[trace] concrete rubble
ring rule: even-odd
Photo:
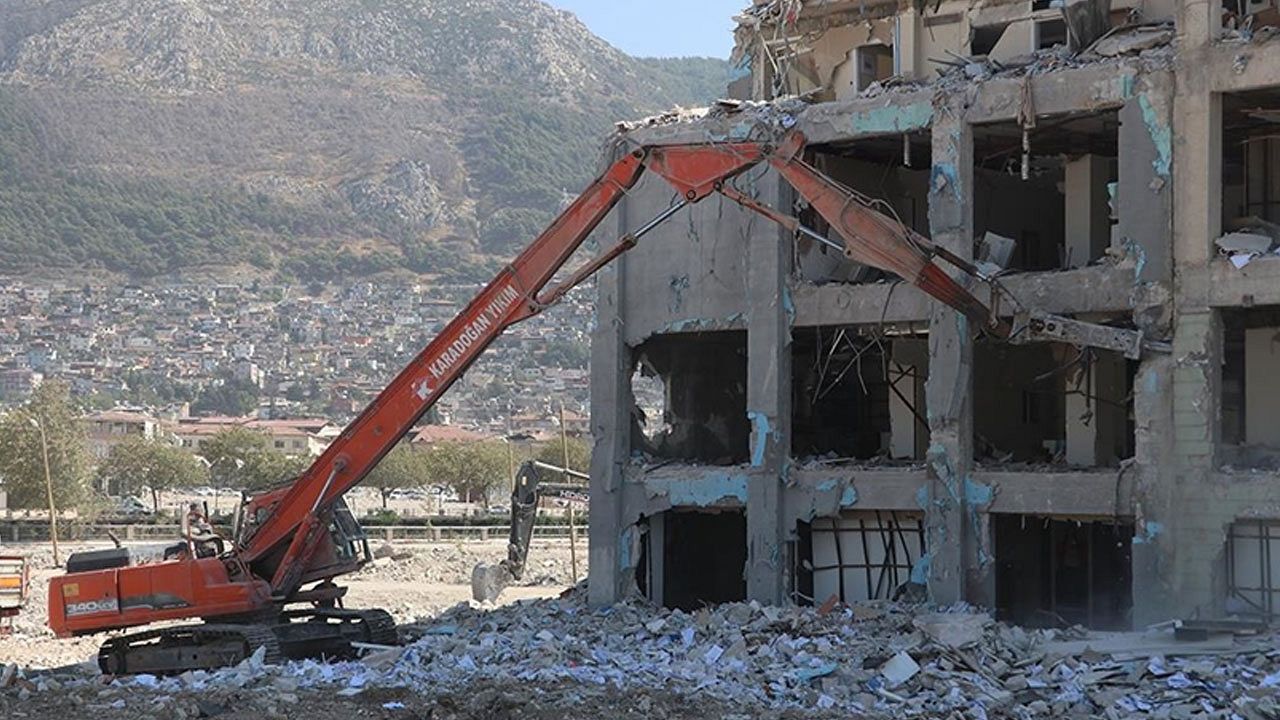
[[[1127,634],[1091,635],[1080,629],[1030,630],[1000,624],[964,605],[931,612],[887,602],[800,609],[736,603],[690,612],[660,609],[635,601],[595,610],[588,608],[582,585],[558,599],[524,602],[494,610],[462,604],[431,620],[402,628],[411,645],[374,651],[361,661],[328,664],[311,660],[266,666],[260,653],[235,667],[216,672],[190,672],[177,677],[100,678],[84,671],[62,676],[5,669],[3,697],[22,698],[38,693],[79,693],[108,705],[120,696],[217,696],[231,692],[269,698],[278,705],[306,690],[351,697],[391,688],[408,688],[426,698],[485,681],[512,680],[525,687],[567,686],[571,704],[593,703],[611,691],[669,692],[728,701],[744,712],[802,710],[819,715],[881,717],[966,717],[1237,718],[1255,720],[1280,717],[1280,655],[1273,638],[1217,636],[1197,641],[1177,641],[1169,629]]]

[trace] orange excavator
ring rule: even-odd
[[[848,258],[895,274],[968,317],[975,327],[1004,338],[1011,327],[934,261],[943,259],[965,275],[980,276],[976,268],[882,213],[802,160],[806,138],[792,130],[777,143],[739,142],[640,147],[622,155],[507,266],[380,393],[309,468],[290,484],[244,500],[230,547],[220,553],[192,545],[172,559],[136,564],[125,547],[77,554],[68,559],[66,574],[50,580],[49,626],[62,637],[182,620],[199,620],[112,637],[103,644],[98,661],[105,674],[175,673],[236,663],[260,650],[266,659],[349,653],[352,642],[393,643],[395,626],[386,611],[342,608],[345,591],[334,579],[359,569],[371,558],[360,526],[343,501],[343,494],[357,485],[506,328],[540,313],[683,208],[717,193],[816,241],[839,248]],[[553,277],[646,170],[663,177],[680,198],[651,220],[552,286]],[[770,165],[843,238],[840,244],[802,226],[796,218],[765,206],[733,187],[733,179],[762,164]],[[1076,321],[1052,318],[1052,333]]]

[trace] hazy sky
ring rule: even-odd
[[[750,0],[546,0],[553,6],[574,12],[595,34],[629,54],[637,56],[707,56],[727,59],[732,47],[732,16],[750,4]]]

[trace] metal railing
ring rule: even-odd
[[[481,542],[508,538],[510,526],[502,525],[484,526],[371,526],[363,528],[370,539],[392,542]],[[110,533],[123,542],[157,542],[176,541],[181,535],[181,525],[104,525],[84,524],[59,527],[59,540],[66,542],[110,541]],[[15,523],[0,529],[0,543],[28,543],[49,541],[49,530],[46,525],[31,523]],[[570,538],[568,525],[546,525],[533,527],[534,539]],[[586,531],[586,525],[577,528],[580,535]],[[228,528],[218,528],[223,534],[229,534]]]

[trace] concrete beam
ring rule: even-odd
[[[794,486],[786,491],[791,494],[798,487],[802,493],[825,486],[833,481],[847,484],[853,493],[845,498],[854,500],[841,508],[854,510],[923,511],[920,502],[922,489],[929,483],[927,473],[922,467],[909,468],[822,468],[792,469],[790,477]]]
[[[791,296],[795,306],[796,326],[807,327],[822,325],[875,325],[881,323],[928,322],[932,308],[932,299],[915,287],[904,283],[848,284],[831,283],[821,286],[803,283],[793,288]],[[1096,265],[1067,271],[1010,274],[1001,278],[1002,285],[1027,306],[1058,314],[1131,312],[1134,307],[1135,269],[1131,266]],[[991,295],[984,284],[972,288],[979,298],[989,303]],[[1016,309],[1005,303],[1002,309],[1006,314]]]
[[[927,129],[933,122],[941,91],[935,84],[916,89],[887,92],[874,98],[859,98],[808,105],[797,103],[776,105],[779,112],[791,112],[796,126],[813,144],[851,141],[861,138],[900,134]],[[1134,85],[1142,71],[1136,60],[1107,60],[1080,68],[1067,68],[1033,77],[1030,82],[1036,113],[1042,116],[1101,111],[1121,107],[1132,94]],[[638,128],[628,133],[628,141],[640,145],[664,145],[746,140],[756,136],[759,126],[746,112],[716,117],[702,117],[684,122]],[[974,124],[1012,121],[1017,119],[1024,80],[1020,78],[995,78],[965,88],[971,95],[963,112],[965,119]]]
[[[1096,472],[1017,472],[993,470],[976,470],[973,474],[974,482],[990,487],[994,497],[986,512],[997,514],[1011,514],[1110,517],[1127,517],[1133,515],[1134,473],[1122,473],[1118,471]]]
[[[1280,256],[1257,257],[1245,267],[1238,269],[1224,258],[1216,258],[1209,263],[1207,271],[1190,271],[1184,274],[1183,283],[1195,286],[1208,305],[1215,307],[1231,307],[1280,304]]]
[[[1180,81],[1189,81],[1202,86],[1212,92],[1235,92],[1275,87],[1280,76],[1280,57],[1270,43],[1252,44],[1217,42],[1205,46],[1194,52],[1187,48],[1181,48]]]
[[[1119,108],[1132,93],[1133,86],[1141,71],[1137,63],[1131,60],[1113,60],[1076,68],[1067,68],[1035,76],[1030,82],[1032,100],[1037,116],[1048,116],[1072,113],[1087,113]],[[965,119],[974,124],[1015,121],[1021,104],[1024,78],[996,78],[976,85],[974,97],[964,112]]]

